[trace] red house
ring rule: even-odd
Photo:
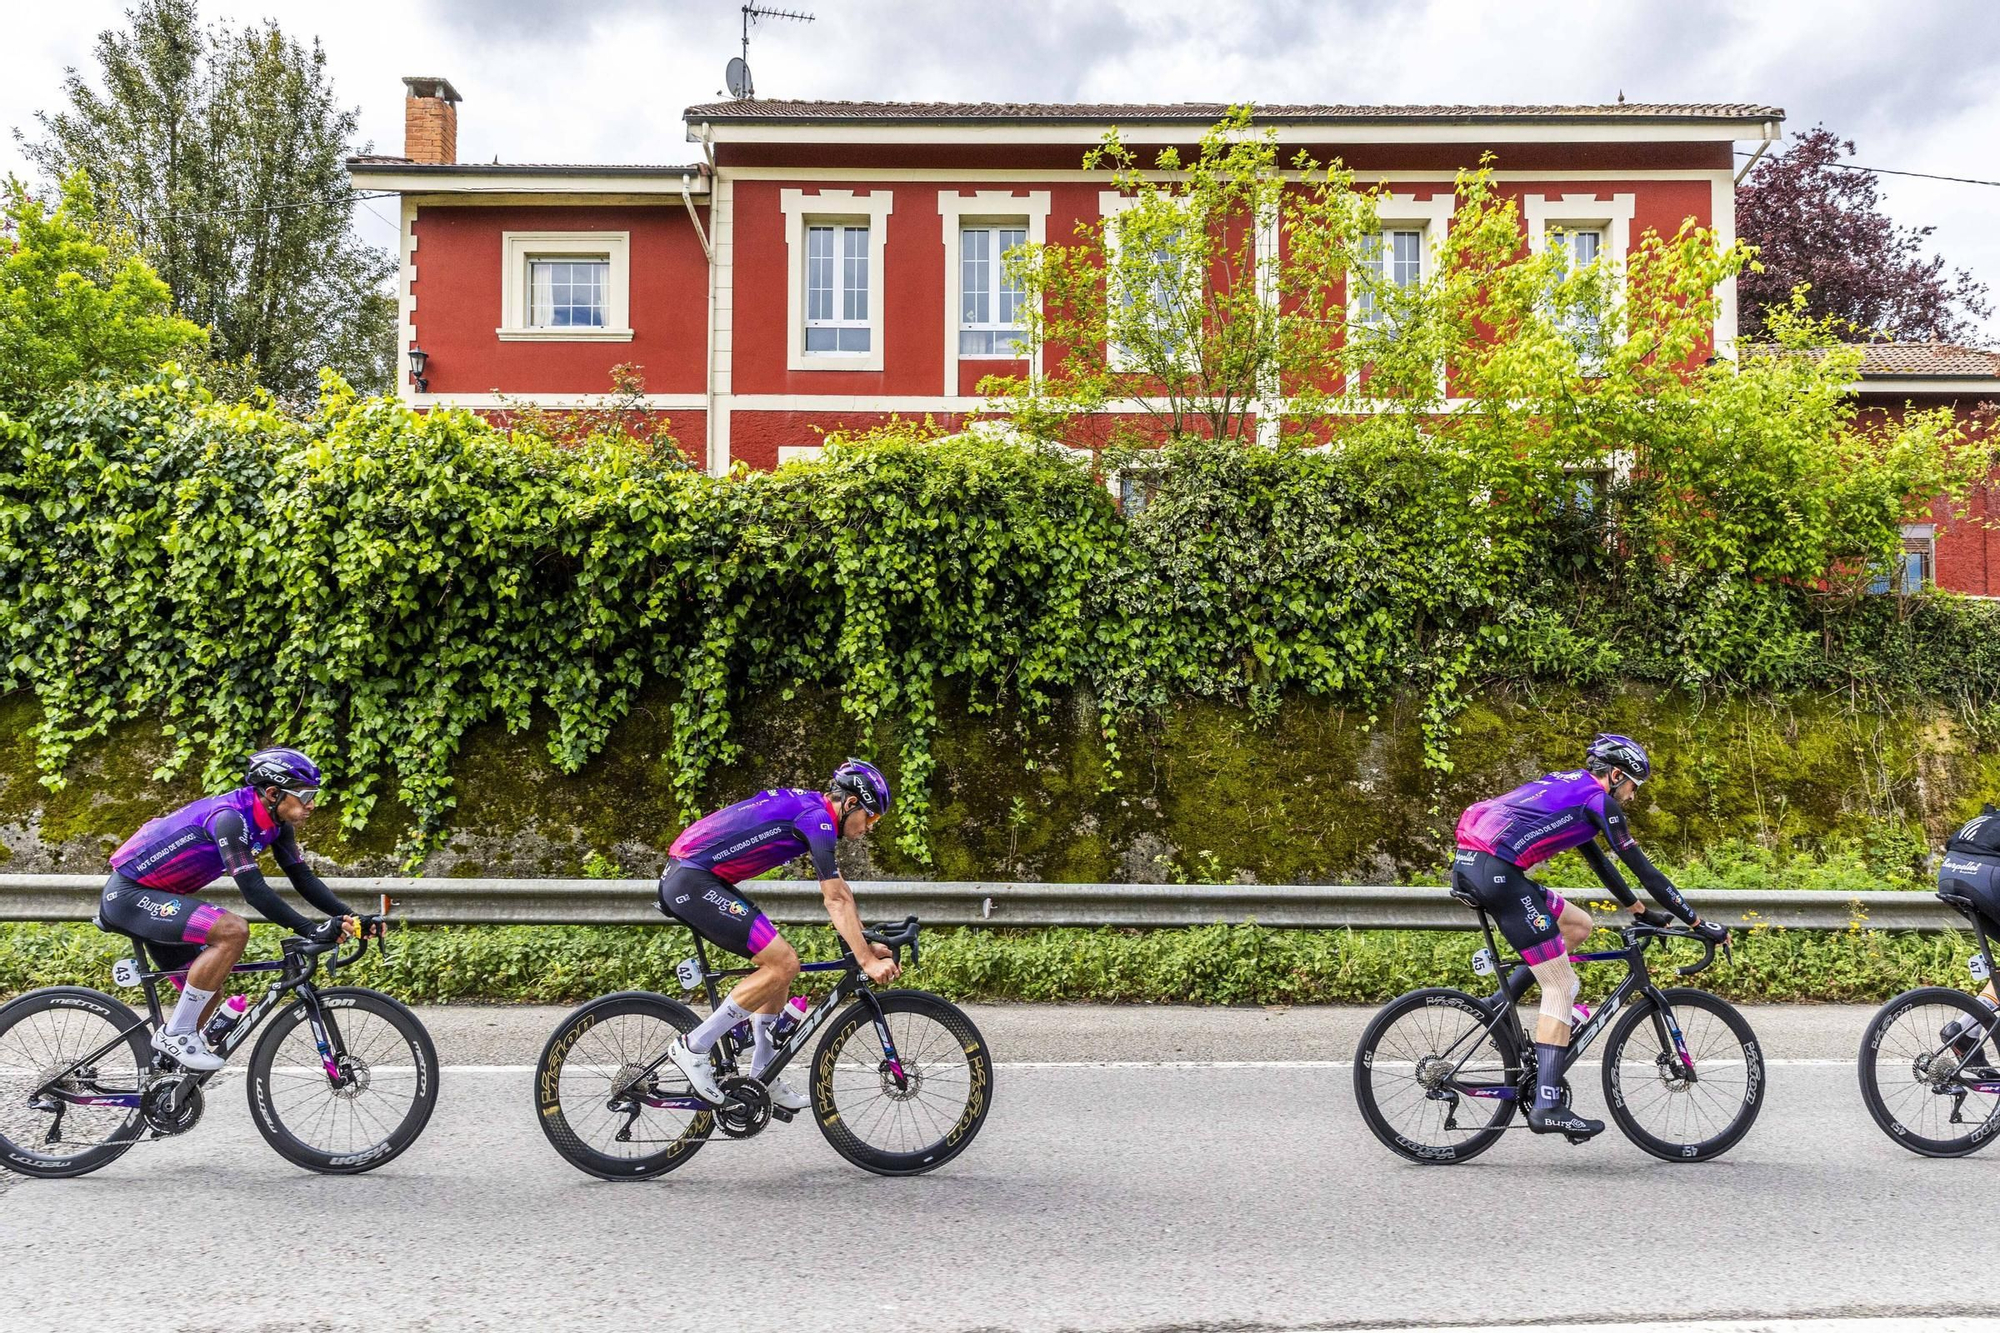
[[[1121,205],[1108,173],[1081,170],[1082,155],[1114,126],[1141,151],[1171,144],[1186,150],[1228,110],[1219,104],[1069,105],[729,101],[685,110],[691,162],[650,167],[456,162],[457,93],[446,79],[407,79],[405,156],[350,159],[355,187],[401,195],[403,391],[413,403],[497,407],[501,397],[551,406],[582,405],[606,394],[615,364],[640,364],[651,403],[671,413],[676,436],[718,472],[738,460],[764,468],[818,445],[821,431],[928,415],[947,422],[979,405],[973,389],[984,376],[1023,367],[1013,353],[1013,300],[997,259],[1019,241],[1062,237]],[[1517,197],[1532,247],[1555,228],[1617,259],[1650,228],[1669,235],[1689,218],[1733,240],[1735,145],[1776,139],[1783,112],[1767,106],[1618,104],[1603,106],[1268,106],[1257,112],[1285,144],[1389,184],[1384,246],[1399,271],[1421,275],[1451,218],[1453,174],[1493,153],[1501,186]],[[1736,333],[1733,292],[1725,292],[1715,342],[1728,355]]]

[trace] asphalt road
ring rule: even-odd
[[[985,1132],[958,1162],[926,1178],[880,1180],[845,1165],[804,1118],[746,1143],[717,1141],[662,1181],[611,1185],[580,1175],[550,1152],[534,1121],[527,1073],[554,1010],[426,1010],[446,1066],[439,1109],[422,1141],[372,1176],[326,1179],[291,1168],[256,1136],[234,1077],[191,1135],[141,1147],[94,1176],[62,1183],[6,1178],[0,1200],[0,1325],[11,1331],[106,1325],[202,1330],[578,1327],[1028,1330],[1282,1329],[1737,1318],[1986,1315],[2000,1241],[1987,1223],[2000,1153],[1938,1163],[1894,1147],[1866,1117],[1849,1064],[1867,1009],[1752,1010],[1772,1064],[1767,1105],[1752,1135],[1721,1161],[1691,1167],[1659,1162],[1610,1133],[1582,1148],[1517,1133],[1473,1164],[1421,1169],[1389,1156],[1360,1124],[1344,1062],[1364,1015],[1354,1011],[984,1007],[974,1012],[1001,1064]],[[1594,1080],[1579,1091],[1583,1110],[1602,1112]]]

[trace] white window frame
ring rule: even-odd
[[[966,226],[1001,226],[1025,223],[1028,244],[1045,244],[1051,194],[1047,191],[1031,191],[1021,195],[1004,190],[963,194],[957,191],[940,191],[936,204],[942,221],[945,256],[944,339],[944,393],[952,397],[959,394],[959,342],[962,283],[961,230]],[[1031,375],[1040,373],[1039,354],[1031,359]],[[976,358],[1002,360],[1021,358]]]
[[[883,190],[864,192],[830,190],[811,193],[797,189],[781,190],[781,207],[786,223],[787,261],[787,368],[795,371],[882,371],[884,364],[884,311],[888,281],[884,266],[888,217],[893,211],[893,191]],[[829,224],[869,227],[869,308],[870,350],[865,353],[807,353],[804,348],[807,226]]]
[[[630,284],[629,231],[585,232],[581,231],[529,232],[502,231],[502,307],[496,335],[502,341],[591,342],[631,341],[629,289]],[[604,327],[539,327],[529,324],[530,264],[534,259],[599,258],[608,261]]]
[[[1141,196],[1124,194],[1114,191],[1102,191],[1099,195],[1099,213],[1105,224],[1103,234],[1107,269],[1116,266],[1119,246],[1117,220],[1119,215],[1140,204]],[[1107,366],[1112,372],[1127,373],[1141,372],[1143,368],[1133,363],[1123,345],[1115,342],[1107,342]],[[1198,302],[1201,298],[1200,284],[1207,281],[1208,274],[1189,275],[1190,297]],[[1183,208],[1188,207],[1182,197],[1168,196],[1170,201]],[[1107,317],[1111,301],[1116,299],[1116,294],[1107,292]]]
[[[1630,247],[1630,233],[1636,209],[1636,194],[1614,192],[1607,201],[1592,193],[1570,194],[1552,200],[1541,194],[1524,194],[1521,206],[1530,252],[1534,255],[1545,254],[1549,247],[1549,233],[1553,230],[1593,230],[1602,233],[1598,261],[1608,262],[1616,291],[1621,291]],[[1612,335],[1615,342],[1624,342],[1624,327],[1614,320]]]
[[[1456,202],[1455,193],[1446,188],[1421,201],[1413,195],[1385,194],[1376,199],[1377,221],[1382,232],[1414,230],[1421,232],[1419,283],[1429,281],[1437,272],[1437,255],[1448,236]],[[1364,320],[1361,315],[1360,296],[1354,270],[1346,277],[1347,317],[1350,324],[1373,326],[1379,317]]]

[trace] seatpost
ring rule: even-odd
[[[714,976],[707,962],[704,942],[700,936],[692,932],[696,958],[702,974],[704,989],[712,1012],[719,1006],[720,1000],[716,987]]]
[[[1979,948],[1986,961],[1989,982],[1993,980],[1995,973],[1993,956],[1989,939],[1983,924],[1983,915],[1976,907],[1970,914]],[[1995,986],[2000,988],[2000,982],[1994,982]]]

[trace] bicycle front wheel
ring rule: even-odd
[[[102,1097],[131,1102],[139,1092],[152,1060],[146,1024],[128,1007],[109,995],[84,987],[57,987],[31,992],[0,1009],[0,1165],[24,1175],[53,1178],[79,1176],[100,1168],[125,1153],[145,1128],[136,1105],[85,1104],[84,1099]]]
[[[1988,1026],[1992,1020],[1984,1006],[1956,989],[1929,986],[1894,997],[1874,1016],[1864,1033],[1857,1066],[1862,1095],[1872,1118],[1894,1141],[1918,1154],[1933,1157],[1963,1157],[1989,1144],[2000,1125],[2000,1094],[1978,1090],[1996,1085],[1978,1076],[2000,1073],[1990,1067],[1994,1048],[1989,1042],[1963,1056],[1945,1046],[1940,1030],[1961,1019],[1968,1026]]]
[[[1491,1147],[1514,1118],[1519,1073],[1500,1038],[1501,1025],[1489,1029],[1493,1015],[1483,1002],[1461,991],[1427,987],[1392,1000],[1370,1022],[1361,1037],[1353,1069],[1357,1104],[1371,1132],[1392,1151],[1413,1162],[1432,1164],[1466,1161]]]
[[[1645,999],[1636,1004],[1617,1022],[1607,1042],[1602,1069],[1603,1090],[1614,1120],[1631,1141],[1658,1158],[1680,1162],[1710,1160],[1734,1146],[1752,1126],[1760,1110],[1766,1072],[1761,1050],[1746,1020],[1733,1006],[1708,992],[1687,988],[1670,988],[1660,992],[1665,1007]]]
[[[700,1024],[688,1006],[654,993],[625,991],[589,1001],[566,1016],[546,1043],[535,1073],[535,1095],[539,1122],[555,1151],[579,1170],[606,1180],[644,1179],[662,1174],[686,1162],[706,1141],[714,1126],[713,1113],[700,1101],[677,1068],[662,1058],[671,1044]]]
[[[328,1029],[329,1050],[323,1052],[312,1026],[310,1005],[298,999],[279,1011],[257,1041],[249,1066],[248,1093],[254,1123],[271,1148],[298,1166],[326,1174],[358,1174],[387,1164],[411,1145],[426,1126],[437,1099],[438,1061],[431,1038],[414,1013],[388,995],[362,988],[333,988],[317,993]]]
[[[972,1142],[990,1108],[994,1069],[983,1038],[965,1013],[940,997],[920,991],[896,990],[874,995],[882,1014],[882,1029],[877,1029],[874,1007],[861,998],[834,1018],[815,1052],[811,1085],[814,1114],[825,1138],[847,1161],[879,1175],[903,1176],[925,1173],[950,1161]]]

